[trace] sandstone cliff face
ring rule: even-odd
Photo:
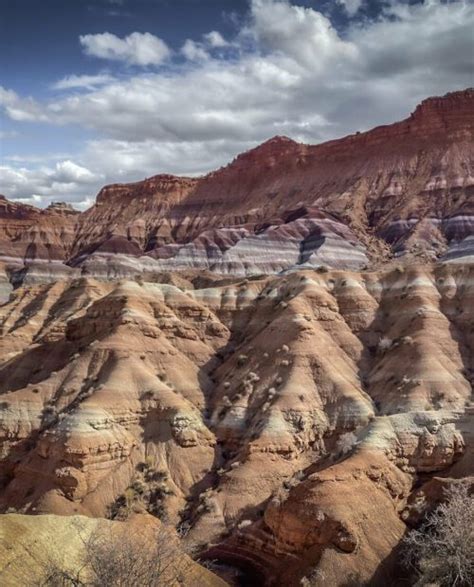
[[[252,576],[290,586],[317,567],[321,585],[381,580],[392,570],[388,556],[405,532],[412,499],[431,476],[464,478],[473,472],[472,382],[474,370],[474,274],[470,265],[448,264],[373,272],[301,271],[278,277],[208,282],[204,287],[182,280],[179,285],[125,280],[118,283],[84,279],[19,288],[1,309],[0,379],[1,508],[27,513],[82,514],[120,518],[133,511],[147,511],[169,521],[206,557],[251,570]]]
[[[53,204],[45,210],[40,210],[35,207],[8,201],[4,196],[0,196],[0,302],[6,300],[10,290],[22,283],[31,283],[51,281],[73,275],[74,271],[64,263],[67,261],[74,238],[75,225],[80,213],[63,204]]]
[[[99,196],[100,208],[114,209],[114,234],[123,239],[132,237],[142,250],[149,251],[165,266],[209,268],[217,272],[244,274],[270,273],[302,264],[291,255],[292,242],[304,250],[309,237],[318,253],[308,263],[354,268],[367,263],[366,254],[373,261],[384,261],[389,250],[397,256],[407,254],[434,259],[444,254],[453,259],[472,254],[474,172],[473,167],[474,91],[467,90],[424,101],[406,121],[316,146],[302,145],[284,137],[277,137],[240,156],[228,166],[197,181],[159,176],[140,184],[107,188]],[[98,236],[98,210],[93,208],[84,215],[80,244],[94,242]],[[267,258],[257,268],[252,262],[260,252]],[[301,234],[301,226],[294,228],[296,218],[310,226]],[[333,215],[331,223],[323,223],[321,211]],[[338,238],[342,232],[345,243],[342,247]],[[116,262],[108,257],[107,264]]]
[[[474,173],[473,169],[474,89],[426,100],[404,121],[316,146],[299,144],[285,137],[276,137],[237,158],[226,167],[199,179],[160,175],[135,184],[106,186],[98,195],[96,205],[81,215],[56,206],[44,211],[0,200],[0,248],[12,283],[50,281],[60,276],[82,274],[104,279],[128,277],[147,271],[194,269],[239,276],[271,273],[323,265],[352,269],[370,265],[377,266],[393,257],[420,261],[441,259],[456,262],[474,256]]]

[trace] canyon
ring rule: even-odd
[[[454,484],[474,485],[474,89],[427,99],[404,121],[312,147],[279,136],[238,157],[226,167],[198,179],[160,175],[136,183],[104,186],[91,209],[81,213],[60,202],[42,210],[0,197],[0,571],[6,567],[8,537],[18,532],[27,546],[36,532],[71,536],[70,520],[79,519],[86,525],[164,524],[212,573],[195,564],[199,584],[270,585],[388,585],[404,579],[399,557],[402,536],[443,498],[443,490]]]

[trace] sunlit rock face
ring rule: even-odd
[[[318,586],[376,583],[394,575],[395,553],[407,528],[441,499],[442,488],[453,482],[473,483],[474,291],[473,90],[425,100],[407,120],[318,146],[303,145],[279,136],[242,155],[226,167],[199,179],[160,175],[135,184],[106,186],[91,209],[81,214],[60,203],[43,210],[0,199],[0,512],[121,519],[134,512],[167,521],[201,557],[249,570],[257,584],[274,581],[294,587],[310,573]],[[13,526],[28,524],[21,515]]]
[[[282,577],[282,584],[294,585],[314,567],[332,584],[341,585],[354,571],[365,582],[383,567],[390,573],[390,555],[407,529],[403,512],[434,477],[469,479],[473,460],[472,386],[474,370],[474,274],[472,264],[447,263],[368,271],[306,269],[248,279],[207,277],[207,282],[169,276],[168,283],[84,278],[19,287],[0,309],[0,507],[2,511],[115,517],[130,507],[158,516],[186,531],[186,541],[200,549],[202,556],[251,567],[265,577]]]
[[[300,144],[286,137],[276,137],[241,155],[225,167],[198,179],[160,175],[132,184],[119,184],[103,187],[93,207],[80,215],[63,204],[54,204],[44,211],[0,199],[0,261],[6,264],[7,275],[14,287],[26,280],[34,284],[79,274],[105,279],[118,279],[148,271],[195,269],[236,276],[274,273],[319,265],[351,269],[383,263],[393,258],[403,262],[443,260],[451,262],[473,258],[474,204],[473,138],[474,90],[466,90],[424,100],[406,120],[315,146]]]
[[[4,284],[7,280],[12,288],[24,283],[43,283],[71,277],[78,274],[65,264],[68,258],[74,239],[76,221],[80,214],[67,204],[55,203],[44,210],[40,210],[35,207],[8,201],[5,197],[0,196],[0,301],[7,299],[9,288]]]

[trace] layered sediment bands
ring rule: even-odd
[[[198,287],[183,279],[172,283],[102,282],[90,278],[19,288],[0,310],[2,328],[0,378],[1,509],[16,508],[19,512],[122,516],[132,511],[147,511],[171,521],[204,556],[264,574],[268,581],[281,576],[280,584],[293,585],[317,568],[322,585],[381,579],[393,570],[390,554],[406,530],[407,510],[420,483],[436,476],[447,480],[472,475],[472,387],[474,368],[474,271],[470,265],[445,264],[375,272],[322,271],[304,270],[277,277],[217,281]]]
[[[74,240],[75,226],[79,213],[66,204],[56,203],[44,210],[40,210],[34,207],[9,201],[0,195],[0,262],[9,280],[14,287],[24,282],[35,283],[49,282],[70,277],[72,273],[71,269],[65,265],[70,253],[71,247]]]
[[[239,276],[269,274],[304,268],[318,267],[322,265],[356,269],[368,264],[368,259],[353,232],[345,225],[326,215],[304,209],[294,211],[295,220],[255,231],[244,228],[234,229],[217,229],[205,232],[186,246],[169,245],[158,249],[154,256],[158,259],[154,269],[165,270],[195,269],[211,271],[219,274]]]
[[[64,261],[76,271],[103,279],[119,279],[147,271],[196,268],[237,275],[271,274],[304,266],[327,265],[338,268],[354,269],[366,264],[377,267],[394,257],[409,262],[428,262],[440,259],[452,262],[473,259],[474,201],[473,141],[474,117],[474,90],[470,89],[423,101],[406,120],[318,145],[303,145],[285,137],[276,137],[241,155],[225,167],[198,179],[159,175],[137,183],[108,185],[100,191],[95,205],[80,215],[58,204],[45,211],[0,200],[0,239],[2,260],[15,266],[8,269],[12,284],[47,281],[59,276],[72,277],[63,266]]]
[[[92,209],[80,214],[59,203],[43,211],[0,198],[0,511],[123,518],[138,512],[168,520],[202,556],[238,567],[269,584],[296,585],[309,574],[316,585],[386,584],[396,571],[396,549],[406,529],[439,500],[440,488],[454,482],[471,483],[473,471],[474,291],[473,90],[424,101],[406,121],[317,146],[302,145],[281,136],[241,155],[225,168],[198,179],[160,175],[138,183],[104,187]]]

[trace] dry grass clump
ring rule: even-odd
[[[156,529],[152,532],[147,532],[118,530],[110,528],[106,529],[100,528],[87,537],[83,528],[78,523],[77,530],[83,546],[80,563],[73,569],[68,566],[66,561],[52,558],[43,564],[41,581],[36,584],[51,587],[98,587],[111,586],[126,587],[134,585],[145,587],[166,587],[181,584],[181,580],[191,571],[191,560],[183,556],[179,549],[177,542],[173,540],[168,531],[162,527]]]
[[[446,493],[447,500],[439,505],[426,519],[419,528],[412,531],[404,538],[406,564],[414,570],[418,578],[416,585],[425,585],[432,584],[442,587],[469,587],[474,585],[474,495],[470,494],[467,485],[461,484],[451,487]]]

